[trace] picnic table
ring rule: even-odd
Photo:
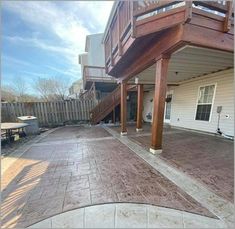
[[[1,132],[3,129],[6,133],[6,138],[8,141],[9,143],[11,139],[11,137],[13,134],[13,130],[18,130],[19,132],[21,128],[23,132],[23,129],[27,126],[29,125],[25,123],[1,123]]]

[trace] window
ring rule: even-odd
[[[196,120],[209,121],[211,112],[212,105],[214,93],[215,87],[215,85],[208,85],[210,86],[206,86],[200,87],[199,92],[197,104],[196,118],[195,118]]]

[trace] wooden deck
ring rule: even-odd
[[[231,52],[233,52],[233,34],[234,30],[232,8],[232,2],[227,2],[222,4],[215,2],[185,1],[168,1],[145,3],[142,6],[137,2],[122,1],[117,3],[106,29],[104,38],[105,50],[106,72],[120,80],[125,80],[130,78],[153,64],[156,58],[162,54],[169,55],[178,49],[188,44],[199,47],[203,47]]]

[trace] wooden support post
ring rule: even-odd
[[[126,82],[122,82],[121,85],[121,135],[125,135],[127,134],[126,123],[126,119],[127,113],[126,115],[127,109],[126,110],[127,103],[127,93],[126,86],[127,88]]]
[[[165,100],[167,84],[167,72],[169,60],[169,57],[161,57],[161,58],[157,60],[156,65],[155,87],[154,102],[154,107],[152,123],[152,136],[150,152],[154,154],[157,153],[161,153],[162,151],[162,142],[163,124],[164,116]]]
[[[137,122],[136,131],[138,132],[142,130],[142,119],[143,103],[143,84],[138,84],[137,87]]]
[[[115,123],[116,122],[115,117],[115,106],[112,113],[113,115],[112,120],[113,118],[113,123]]]

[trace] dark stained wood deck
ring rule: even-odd
[[[180,5],[179,2],[169,1],[150,2],[145,4],[145,6],[141,6],[138,2],[120,1],[117,6],[107,26],[104,39],[105,49],[106,72],[120,80],[128,80],[132,77],[153,64],[160,55],[170,55],[175,51],[189,44],[194,46],[226,51],[233,52],[234,28],[233,22],[232,3],[228,1],[225,5],[216,2],[186,1]]]

